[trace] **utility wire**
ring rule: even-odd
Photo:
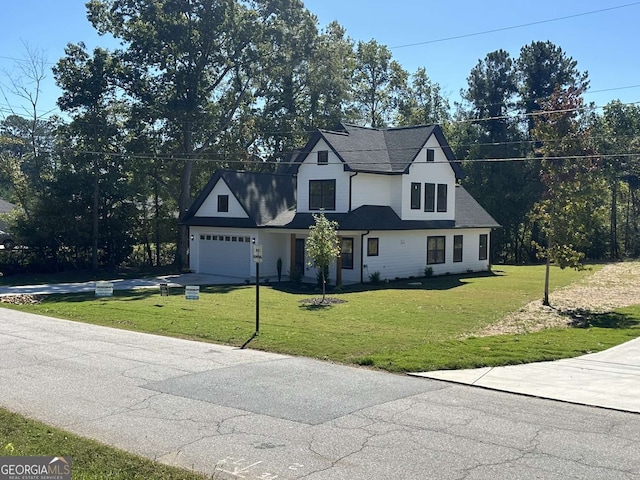
[[[74,155],[100,155],[133,159],[146,160],[183,161],[191,159],[201,162],[213,162],[228,161],[230,155],[237,156],[249,152],[221,152],[217,154],[198,155],[194,158],[178,155],[133,154],[126,153],[102,152],[83,150],[74,150]],[[486,146],[523,145],[542,142],[538,139],[523,139],[509,142],[494,142],[461,144],[455,145],[455,148]],[[342,150],[341,153],[373,153],[384,151],[400,152],[405,151],[412,151],[417,149],[408,147],[406,148],[384,149],[364,149]],[[579,107],[581,108],[534,112],[526,115],[541,115],[557,113],[565,113],[583,109],[588,107]],[[468,159],[455,161],[508,161],[534,159],[540,159],[536,157],[528,158],[520,157],[503,159]],[[284,151],[278,152],[285,157],[290,157],[304,153],[312,153],[301,149],[297,149],[293,151]],[[622,156],[636,156],[640,154],[624,152],[608,155],[599,155],[600,158],[611,156],[617,157]],[[243,160],[239,159],[231,161],[246,163],[261,164],[270,163],[264,160]],[[542,143],[553,143],[566,140],[566,136],[562,138],[546,139]],[[618,140],[638,138],[632,135],[630,136],[617,136]],[[586,138],[598,141],[601,137],[591,135]],[[291,161],[280,161],[281,165],[295,163]],[[474,121],[490,120],[495,118],[475,119]],[[53,153],[53,151],[42,150],[42,153]],[[582,157],[592,158],[594,155],[586,155]],[[376,165],[376,162],[366,162],[370,165]],[[625,105],[636,104],[640,102],[633,102]],[[379,162],[386,164],[390,162]]]
[[[514,112],[503,115],[487,117],[467,118],[447,121],[446,123],[451,125],[460,124],[477,123],[501,120],[513,120],[519,118],[523,118],[584,111],[599,110],[604,108],[608,105],[593,105],[589,104],[574,108],[551,110],[540,110],[532,112]],[[332,132],[331,130],[321,129],[312,129],[310,130],[303,129],[299,130],[276,130],[260,131],[261,135],[277,134],[284,135],[307,135],[315,133],[319,131]],[[81,121],[73,119],[71,123],[99,128],[106,128],[107,125]],[[640,101],[621,103],[622,106],[628,106],[639,105]],[[205,122],[188,122],[192,125],[206,125],[210,127],[211,123]],[[401,126],[399,127],[390,127],[390,129],[394,129],[411,128]],[[362,128],[370,128],[368,127],[359,127]]]
[[[187,157],[183,155],[156,155],[156,154],[105,152],[85,150],[73,150],[73,156],[92,155],[114,158],[122,158],[132,160],[150,160],[180,162],[191,160],[204,163],[213,162],[239,163],[245,165],[276,165],[285,166],[298,164],[295,159],[278,161],[262,160],[253,155],[245,159],[238,157],[229,160],[230,152],[215,153],[197,157]],[[446,164],[455,163],[491,163],[533,161],[572,160],[592,160],[615,158],[640,158],[640,151],[634,152],[622,152],[601,154],[597,153],[580,155],[507,157],[471,158],[450,161],[446,160],[437,160],[430,162],[435,164],[442,163]],[[351,162],[366,166],[391,165],[398,163],[393,161],[359,162]],[[349,152],[363,153],[381,151],[379,150],[353,150]],[[329,161],[328,165],[343,165],[342,161],[334,162]],[[53,153],[49,150],[42,149],[41,153]],[[349,153],[347,150],[340,153]],[[395,149],[399,151],[404,149]]]
[[[390,47],[390,49],[398,49],[430,44],[483,35],[522,28],[537,25],[585,16],[604,12],[633,6],[640,5],[640,1],[626,4],[575,14],[527,23],[488,30],[477,32],[453,36],[407,44]]]
[[[483,31],[459,35],[437,39],[390,47],[392,49],[398,49],[434,43],[438,43],[452,40],[466,38],[493,33],[521,28],[536,25],[564,20],[584,16],[640,5],[640,1],[620,5],[564,16],[516,25]],[[14,62],[29,62],[32,60],[26,59],[22,59],[5,55],[0,55],[0,59],[10,60]],[[597,90],[584,93],[597,93],[615,90],[638,87],[639,85],[620,87],[609,89]],[[522,99],[520,101],[538,101],[542,99]],[[48,111],[47,114],[59,109],[56,107]],[[501,104],[487,104],[482,107],[492,106]],[[50,65],[55,65],[51,62],[43,62]],[[8,108],[13,108],[10,104]]]

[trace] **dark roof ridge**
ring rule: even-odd
[[[322,129],[318,129],[319,132],[323,134],[328,133],[326,134],[343,135],[347,136],[349,135],[348,131],[340,130],[332,130]]]
[[[252,174],[259,175],[280,176],[289,176],[291,175],[286,173],[270,172],[265,172],[249,170],[220,168],[216,170],[222,173],[235,173]]]
[[[414,129],[427,128],[431,128],[439,124],[435,123],[431,124],[424,124],[403,126],[381,127],[370,127],[347,123],[342,123],[346,127],[353,128],[357,128],[367,130],[383,132],[388,131],[407,130]]]

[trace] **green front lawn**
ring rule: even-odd
[[[328,306],[311,306],[300,301],[320,295],[317,291],[291,290],[291,284],[260,286],[260,335],[249,343],[252,348],[371,366],[392,371],[416,371],[500,365],[562,358],[604,349],[639,335],[640,310],[636,308],[625,309],[618,314],[600,318],[590,328],[556,329],[527,335],[460,339],[498,320],[508,313],[541,296],[544,274],[544,266],[499,266],[491,273],[417,279],[373,287],[356,286],[328,294],[345,302]],[[30,312],[120,328],[233,345],[243,345],[255,331],[255,286],[218,286],[202,288],[199,301],[186,301],[181,290],[175,289],[170,297],[161,297],[156,289],[130,292],[117,292],[113,298],[96,299],[91,295],[56,295],[48,297],[41,304],[15,307]],[[552,289],[582,280],[593,272],[554,269],[551,275]],[[422,285],[409,284],[420,281]]]

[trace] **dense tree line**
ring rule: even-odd
[[[341,121],[376,127],[441,123],[466,171],[465,186],[504,227],[494,234],[494,261],[524,263],[546,258],[571,265],[584,258],[601,259],[640,254],[638,215],[640,112],[636,106],[612,102],[601,111],[585,104],[582,95],[588,87],[588,77],[560,47],[545,41],[523,46],[517,59],[502,50],[488,53],[470,72],[460,103],[452,106],[424,67],[408,73],[393,57],[389,48],[374,41],[354,42],[336,21],[319,30],[317,20],[299,0],[91,0],[87,5],[88,18],[97,31],[118,39],[120,48],[87,50],[84,44],[69,44],[52,71],[62,93],[57,103],[65,118],[37,116],[38,81],[32,94],[22,91],[33,107],[32,117],[9,115],[0,122],[0,196],[21,206],[11,220],[14,233],[25,249],[26,259],[48,269],[116,267],[124,262],[158,265],[174,262],[180,268],[187,266],[187,234],[178,221],[215,168],[275,171],[305,140],[314,128],[331,128]],[[34,55],[25,75],[41,79],[43,65]]]

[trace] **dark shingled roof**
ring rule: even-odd
[[[456,185],[456,211],[455,216],[456,228],[463,228],[484,227],[497,228],[502,227],[462,186]]]
[[[496,228],[501,227],[470,195],[462,186],[456,186],[456,209],[455,220],[401,220],[392,208],[388,206],[378,206],[364,205],[348,213],[335,213],[325,212],[325,216],[330,220],[338,222],[340,230],[424,230],[462,228]],[[264,226],[294,229],[305,229],[314,224],[312,213],[300,213],[290,210],[283,213]]]
[[[462,178],[463,174],[460,165],[456,160],[439,126],[431,125],[381,129],[369,128],[346,124],[342,124],[339,128],[334,131],[320,130],[312,136],[300,155],[296,159],[297,167],[306,157],[320,139],[324,139],[331,149],[345,165],[345,170],[385,174],[398,174],[407,173],[411,164],[431,136],[435,135],[452,167],[457,178]]]
[[[295,208],[295,179],[290,175],[282,175],[266,173],[218,170],[214,174],[184,217],[180,223],[187,225],[252,227],[263,226],[283,212],[291,208]],[[247,213],[250,218],[195,217],[196,213],[220,179],[224,180],[235,197]]]
[[[392,208],[387,206],[376,206],[364,205],[348,213],[324,213],[327,219],[338,222],[339,230],[357,230],[361,231],[372,230],[401,230],[454,228],[454,221],[442,220],[415,221],[401,220]],[[286,212],[265,226],[268,227],[280,227],[290,229],[306,229],[311,225],[315,224],[312,213],[304,213]]]

